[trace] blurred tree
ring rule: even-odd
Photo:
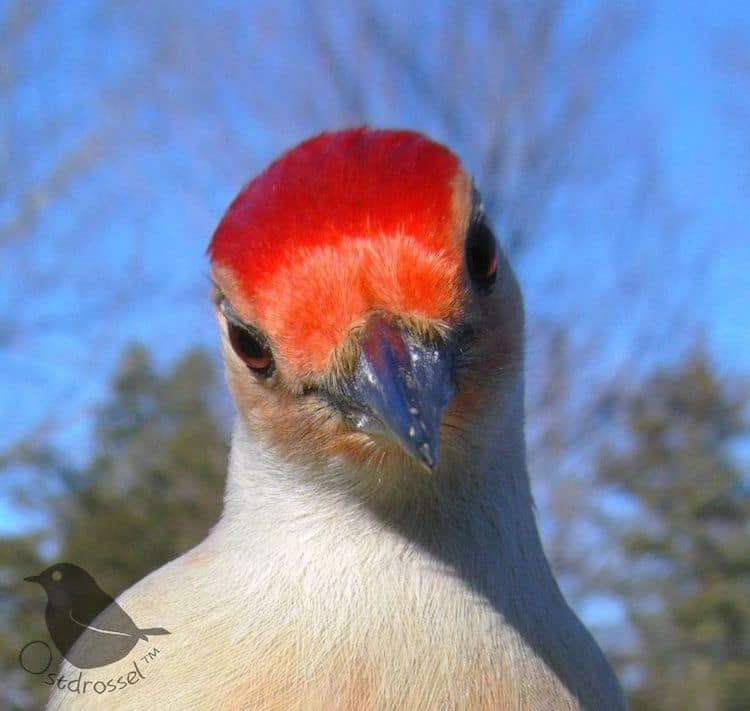
[[[225,436],[215,408],[216,378],[209,358],[199,349],[188,352],[163,376],[156,371],[145,348],[135,346],[127,349],[113,382],[110,399],[96,411],[94,452],[82,468],[74,468],[58,453],[41,450],[28,443],[17,456],[36,470],[40,485],[35,487],[35,508],[42,506],[48,511],[51,546],[41,546],[41,536],[0,539],[2,585],[0,599],[11,614],[2,621],[0,707],[37,708],[48,690],[40,679],[20,670],[17,655],[24,643],[37,639],[48,639],[43,620],[43,592],[22,580],[58,560],[66,560],[85,567],[106,591],[114,595],[199,542],[219,516],[226,468]]]
[[[147,351],[135,346],[126,353],[113,384],[113,399],[96,412],[96,448],[77,489],[61,507],[64,542],[59,557],[73,561],[91,571],[105,588],[114,595],[160,565],[176,557],[200,541],[220,514],[226,467],[226,442],[211,400],[216,385],[212,365],[204,353],[195,349],[182,357],[164,377],[154,372]]]
[[[627,431],[632,441],[625,453],[604,452],[599,471],[603,482],[625,496],[629,511],[621,520],[616,533],[625,555],[611,581],[613,592],[620,594],[639,640],[635,655],[623,655],[620,661],[638,680],[631,697],[632,711],[743,711],[750,708],[750,477],[737,450],[750,444],[750,423],[747,418],[750,401],[745,384],[722,385],[713,371],[705,353],[699,349],[677,371],[656,373],[627,404]]]
[[[44,569],[45,561],[40,551],[41,539],[39,535],[0,537],[0,707],[6,709],[31,710],[41,708],[48,694],[48,690],[37,677],[24,670],[19,663],[19,654],[26,644],[38,640],[46,640],[50,644],[38,591],[32,590],[32,585],[23,581],[24,577]],[[41,660],[41,655],[32,655],[29,664],[30,668]]]
[[[100,132],[83,130],[71,141],[61,116],[41,111],[30,120],[21,120],[20,109],[26,93],[34,82],[34,63],[30,61],[30,46],[33,42],[33,35],[50,4],[49,0],[11,0],[0,7],[0,98],[5,106],[13,106],[17,110],[3,111],[0,121],[3,142],[0,154],[0,208],[0,244],[27,238],[35,227],[36,222],[50,205],[65,195],[73,184],[105,158],[105,148]],[[39,170],[39,157],[34,150],[41,142],[56,157],[45,170]],[[26,154],[24,143],[32,138],[36,139],[32,154]]]

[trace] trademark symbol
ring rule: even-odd
[[[142,661],[147,664],[156,657],[159,653],[158,648],[154,647],[154,648],[141,657]]]

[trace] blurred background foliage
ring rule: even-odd
[[[241,185],[283,149],[317,131],[362,123],[420,129],[453,147],[472,171],[525,290],[528,324],[527,370],[529,463],[545,546],[567,596],[594,632],[622,677],[634,709],[750,709],[750,399],[747,378],[748,244],[746,222],[746,134],[750,15],[720,7],[697,14],[691,3],[621,3],[584,0],[441,2],[265,3],[8,0],[0,3],[0,360],[2,412],[0,515],[0,708],[40,708],[47,687],[18,666],[18,653],[26,642],[45,638],[42,594],[22,579],[61,559],[83,565],[112,595],[201,540],[220,513],[231,408],[219,372],[203,251],[224,208]]]

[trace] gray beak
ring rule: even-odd
[[[433,472],[439,467],[440,422],[443,411],[454,393],[452,349],[446,346],[421,343],[381,317],[373,315],[366,325],[361,338],[362,353],[353,378],[348,387],[347,398],[356,409],[365,415],[357,421],[360,430],[375,432],[388,436]]]

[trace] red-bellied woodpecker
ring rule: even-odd
[[[536,527],[525,462],[523,396],[523,306],[517,282],[496,240],[473,183],[451,151],[414,132],[360,129],[318,135],[286,153],[243,189],[224,215],[209,246],[216,308],[229,384],[237,406],[223,516],[204,542],[135,585],[120,598],[132,614],[170,629],[136,683],[110,694],[55,692],[51,708],[204,709],[583,709],[607,711],[625,708],[620,688],[597,645],[563,599],[543,553]],[[129,673],[132,659],[91,671],[90,680]]]

